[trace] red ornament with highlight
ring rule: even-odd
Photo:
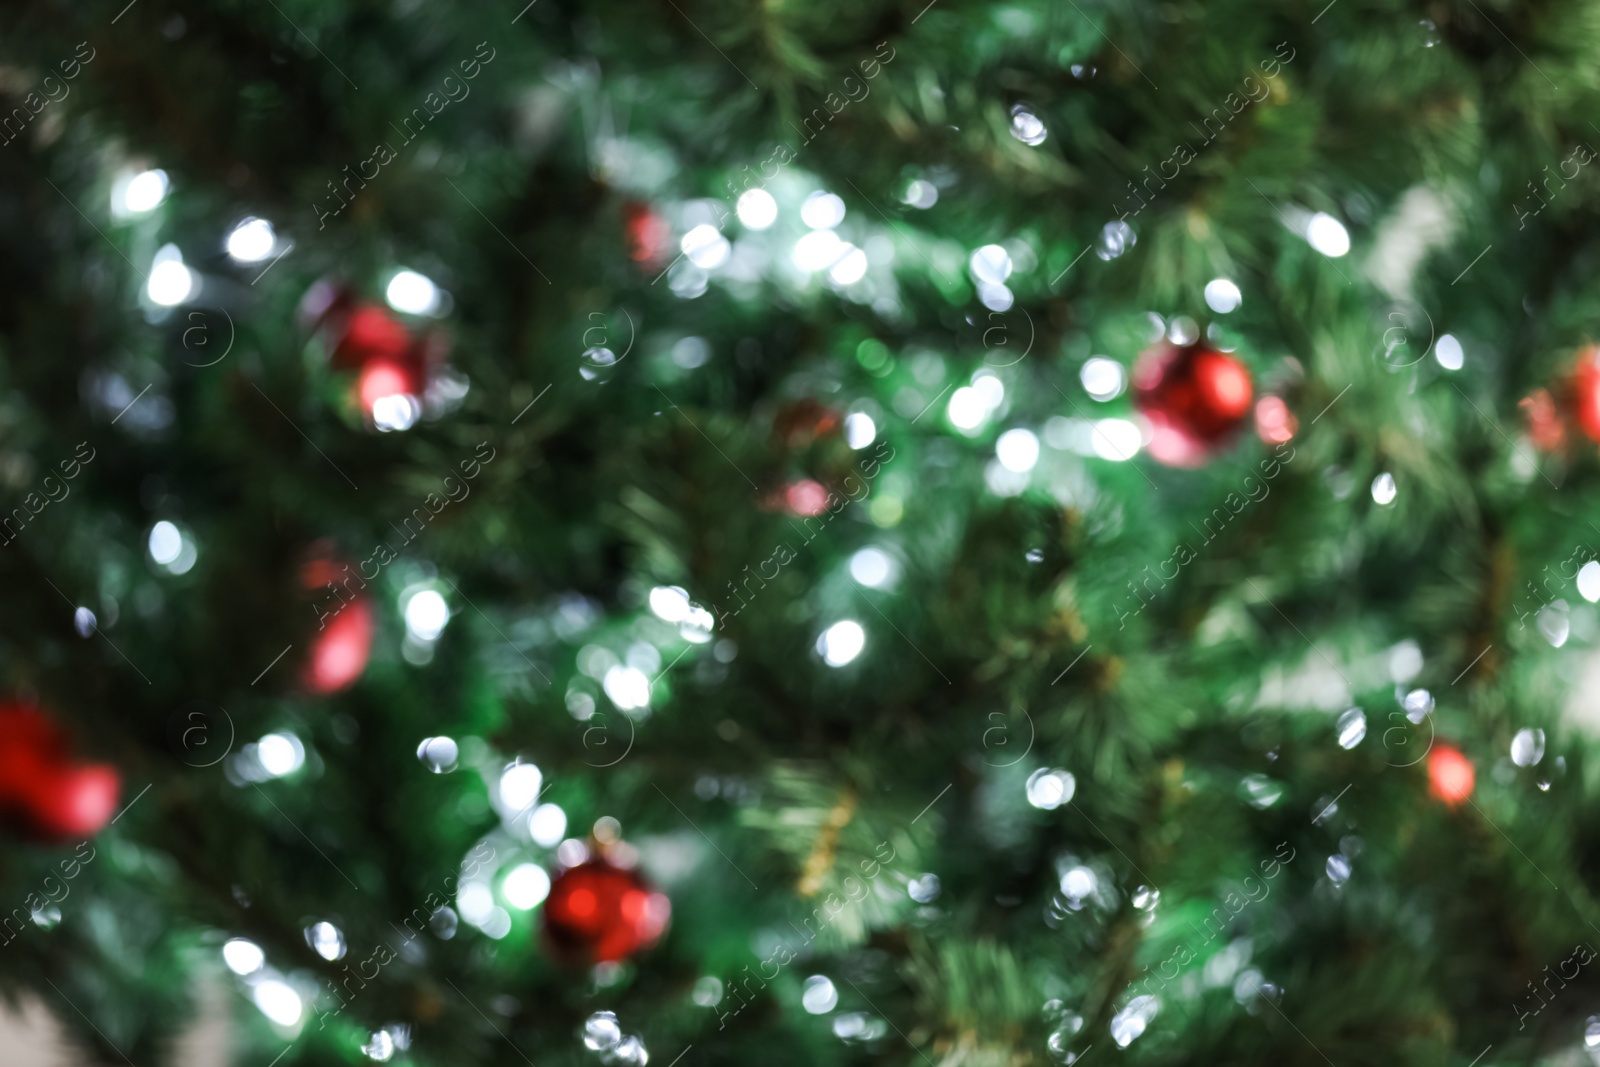
[[[327,553],[326,543],[318,543],[313,557],[301,569],[301,583],[307,590],[318,590],[318,603],[313,606],[319,620],[319,629],[312,635],[310,652],[302,669],[301,686],[315,695],[330,695],[353,685],[363,674],[369,658],[376,627],[375,616],[369,596],[350,587],[353,580],[363,589],[366,582],[354,577],[348,564],[341,569]]]
[[[1455,807],[1468,800],[1475,786],[1475,770],[1471,762],[1457,749],[1449,745],[1438,745],[1429,754],[1427,764],[1431,795],[1451,807]]]
[[[1588,346],[1580,351],[1577,366],[1570,380],[1571,399],[1570,404],[1573,417],[1581,431],[1592,441],[1600,442],[1600,347]]]
[[[58,726],[35,708],[22,704],[0,705],[0,808],[9,822],[30,836],[54,842],[90,836],[102,829],[115,813],[121,789],[120,774],[110,765],[78,763],[72,759],[65,736]]]
[[[1161,463],[1176,467],[1200,467],[1233,435],[1251,412],[1254,389],[1250,373],[1240,361],[1201,342],[1178,346],[1164,341],[1143,352],[1133,374],[1135,406],[1151,423],[1152,437],[1148,452]]]
[[[666,929],[672,907],[666,895],[650,887],[640,875],[602,860],[594,860],[569,869],[556,876],[544,907],[544,930],[549,941],[561,955],[583,963],[623,960],[655,944]]]
[[[628,202],[623,210],[629,257],[646,268],[658,267],[665,259],[671,235],[671,228],[667,221],[647,204],[640,202]]]

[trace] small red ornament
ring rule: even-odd
[[[401,361],[414,344],[409,330],[383,307],[373,304],[364,304],[356,307],[344,320],[343,328],[335,344],[330,361],[336,369],[357,369],[375,360]]]
[[[1427,765],[1431,795],[1452,807],[1456,807],[1469,798],[1475,786],[1475,770],[1470,761],[1457,749],[1449,745],[1438,745],[1429,753]]]
[[[544,933],[560,953],[585,963],[621,960],[655,944],[666,928],[672,910],[667,896],[649,886],[640,875],[602,860],[590,861],[557,874],[544,907]]]
[[[1254,390],[1250,373],[1241,362],[1201,341],[1182,346],[1163,341],[1143,352],[1133,374],[1135,405],[1151,423],[1152,435],[1149,451],[1156,460],[1173,467],[1200,467],[1238,428],[1251,411]]]
[[[91,836],[105,826],[115,813],[122,783],[118,772],[109,765],[74,763],[64,735],[58,726],[35,708],[22,704],[0,705],[0,809],[26,833],[52,841]]]
[[[623,210],[629,257],[636,262],[647,267],[658,265],[664,260],[671,234],[671,226],[647,204],[635,201],[626,204]]]
[[[1573,417],[1581,431],[1592,440],[1600,443],[1600,347],[1590,345],[1580,351],[1576,368],[1570,379],[1570,404]]]
[[[353,575],[348,564],[341,569],[332,556],[329,543],[322,542],[313,548],[314,555],[301,568],[301,585],[308,590],[319,590],[320,603],[313,605],[320,625],[312,638],[310,651],[302,671],[301,684],[309,693],[327,695],[343,690],[360,678],[367,664],[375,631],[375,617],[369,596],[362,592],[367,582]],[[351,589],[352,580],[359,588]]]

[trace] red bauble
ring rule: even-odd
[[[303,671],[302,683],[307,690],[317,695],[327,695],[343,690],[360,678],[367,664],[375,629],[374,615],[369,599],[362,594],[349,602],[340,601],[337,613],[326,619],[324,627],[313,637],[311,650]]]
[[[624,220],[630,259],[647,267],[658,265],[664,261],[671,233],[671,226],[647,204],[639,202],[630,202],[624,206]]]
[[[33,707],[11,703],[0,708],[0,807],[22,831],[51,841],[90,836],[104,827],[116,811],[121,785],[120,776],[110,765],[74,763],[65,737],[57,725]]]
[[[1429,753],[1427,765],[1431,795],[1452,807],[1458,806],[1469,798],[1475,786],[1475,770],[1470,761],[1457,749],[1449,745],[1438,745]]]
[[[354,369],[362,367],[375,360],[401,361],[413,347],[413,337],[406,327],[383,307],[375,304],[363,304],[354,308],[343,320],[333,350],[330,362],[336,369]]]
[[[1593,441],[1600,442],[1600,347],[1589,346],[1580,351],[1577,366],[1572,376],[1570,385],[1572,415],[1582,432]]]
[[[1135,405],[1151,423],[1152,437],[1148,452],[1161,463],[1177,467],[1198,467],[1233,434],[1250,413],[1254,391],[1249,370],[1237,360],[1200,342],[1179,346],[1164,341],[1143,352],[1133,374]]]
[[[560,953],[585,963],[620,960],[654,944],[666,929],[671,909],[668,897],[648,885],[638,874],[597,859],[566,870],[556,877],[544,906],[544,930],[550,942]]]

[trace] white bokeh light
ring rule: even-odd
[[[439,638],[450,618],[450,610],[442,594],[433,589],[421,589],[404,598],[402,602],[402,610],[408,634],[416,640],[427,643],[435,641]]]
[[[931,208],[937,203],[939,194],[936,186],[926,180],[918,179],[910,182],[902,199],[904,203],[917,209],[924,210]]]
[[[804,981],[802,995],[802,1005],[809,1014],[824,1014],[832,1010],[838,1003],[838,992],[833,982],[824,975],[812,975]]]
[[[407,394],[394,394],[377,398],[372,405],[372,418],[375,426],[380,432],[401,431],[409,430],[417,421],[422,413],[421,405],[417,398]]]
[[[1026,797],[1033,807],[1043,810],[1053,810],[1070,801],[1075,793],[1075,778],[1070,772],[1052,768],[1040,768],[1031,773],[1026,783]]]
[[[152,303],[164,307],[172,307],[183,303],[196,292],[196,278],[186,265],[177,246],[169,243],[161,248],[154,257],[147,282],[146,292]]]
[[[606,671],[602,683],[605,693],[619,709],[626,710],[647,707],[650,702],[651,682],[644,672],[633,666],[615,666]]]
[[[712,270],[724,264],[731,256],[731,245],[715,227],[709,224],[700,224],[689,230],[680,240],[680,249],[692,264],[705,270]]]
[[[847,444],[853,449],[860,450],[875,441],[877,434],[876,424],[870,415],[862,412],[856,412],[847,416],[844,422],[844,433]]]
[[[315,952],[325,960],[334,961],[343,957],[347,950],[346,942],[343,934],[336,926],[326,921],[319,921],[311,926],[306,932],[308,942]]]
[[[121,202],[114,205],[120,214],[140,214],[153,210],[163,202],[170,188],[169,178],[164,170],[152,169],[133,175],[121,188]]]
[[[457,909],[464,920],[474,925],[480,925],[490,919],[496,908],[490,887],[482,882],[466,882],[461,884],[457,896]]]
[[[503,771],[498,784],[498,789],[501,805],[510,812],[520,812],[530,807],[538,797],[543,782],[541,770],[534,764],[518,762],[509,766]]]
[[[859,584],[873,588],[882,588],[892,582],[897,568],[893,558],[879,548],[869,546],[861,549],[852,555],[849,567],[852,578]]]
[[[537,806],[529,820],[529,830],[532,840],[542,847],[551,848],[559,844],[565,834],[568,823],[566,812],[558,805],[551,802]]]
[[[776,200],[763,189],[751,189],[742,194],[737,201],[736,211],[741,224],[749,230],[758,231],[767,229],[776,221],[779,211]]]
[[[809,195],[802,204],[801,217],[806,226],[814,230],[830,230],[838,226],[843,220],[846,214],[846,207],[842,199],[835,194],[823,191],[817,191]]]
[[[988,413],[988,406],[979,392],[971,387],[961,387],[953,392],[946,411],[952,424],[963,430],[971,430],[981,425]]]
[[[502,884],[502,892],[507,902],[513,907],[525,911],[530,910],[545,901],[551,887],[551,880],[547,872],[538,864],[524,863],[513,868],[506,876]]]
[[[1350,248],[1350,240],[1347,229],[1339,220],[1328,214],[1319,212],[1311,217],[1305,229],[1305,239],[1315,250],[1331,258],[1338,258],[1347,254]]]
[[[1011,109],[1010,133],[1019,141],[1030,146],[1036,146],[1044,142],[1048,136],[1046,127],[1042,120],[1027,106],[1018,104]]]
[[[278,979],[266,979],[256,985],[252,993],[255,1004],[268,1019],[281,1027],[294,1027],[301,1019],[304,1008],[302,999],[291,986]]]
[[[1138,425],[1126,419],[1109,418],[1096,421],[1093,428],[1092,443],[1096,454],[1101,458],[1114,461],[1124,461],[1132,459],[1142,446],[1142,436]]]
[[[1384,472],[1375,477],[1371,485],[1371,492],[1372,498],[1379,506],[1386,506],[1394,502],[1397,495],[1397,485],[1392,473]]]
[[[981,247],[972,252],[969,258],[969,272],[976,281],[995,286],[1003,285],[1013,272],[1013,264],[1010,255],[1002,245],[990,244]]]
[[[837,285],[849,285],[859,281],[865,276],[868,268],[868,261],[865,251],[845,241],[841,247],[841,254],[829,271],[829,277]]]
[[[390,306],[400,312],[417,315],[433,315],[441,305],[441,292],[432,280],[418,272],[407,269],[397,272],[389,281],[385,295]]]
[[[153,561],[162,566],[169,565],[178,559],[182,551],[184,539],[177,527],[169,521],[158,521],[152,528],[148,538],[148,550]]]
[[[996,443],[996,456],[1003,467],[1012,472],[1021,473],[1029,471],[1036,465],[1040,450],[1038,437],[1028,429],[1016,428],[1001,434]]]
[[[811,231],[797,241],[792,253],[792,262],[801,270],[811,272],[831,267],[844,253],[847,246],[832,230],[823,229]]]
[[[1214,311],[1220,314],[1227,314],[1238,308],[1242,301],[1242,295],[1238,287],[1233,281],[1223,278],[1217,278],[1209,282],[1205,287],[1203,295],[1206,303]]]
[[[1464,351],[1459,341],[1452,334],[1444,334],[1438,338],[1435,344],[1434,352],[1436,360],[1443,369],[1453,371],[1461,369],[1464,364]]]
[[[842,620],[829,627],[818,639],[817,650],[830,667],[843,667],[857,658],[863,650],[865,643],[865,632],[858,622],[851,620]]]
[[[245,263],[260,262],[270,256],[276,242],[275,232],[271,224],[263,219],[251,217],[243,220],[231,231],[226,239],[225,248],[228,255],[237,261]]]
[[[648,598],[650,610],[659,618],[670,623],[681,622],[690,615],[691,605],[686,591],[678,586],[659,586],[652,589]]]
[[[288,733],[271,733],[264,736],[257,742],[255,752],[256,759],[269,777],[276,778],[291,774],[303,766],[305,759],[304,747],[297,737]]]
[[[1113,399],[1122,393],[1126,387],[1127,375],[1123,366],[1117,361],[1101,356],[1095,356],[1085,362],[1080,371],[1080,381],[1088,394],[1095,400],[1104,402]]]
[[[222,952],[225,963],[231,971],[241,976],[252,974],[261,969],[265,962],[264,952],[256,943],[244,938],[232,938],[223,945]]]

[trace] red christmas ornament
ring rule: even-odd
[[[22,831],[51,841],[90,836],[102,829],[115,813],[121,786],[120,775],[110,765],[74,763],[65,737],[57,725],[34,708],[21,704],[0,705],[0,808]]]
[[[375,629],[374,615],[369,600],[363,596],[345,604],[313,639],[311,651],[304,670],[303,685],[314,694],[327,695],[343,690],[360,678],[367,664]]]
[[[1580,351],[1577,366],[1570,380],[1570,404],[1573,417],[1583,433],[1592,440],[1600,443],[1600,347],[1590,345]]]
[[[628,202],[623,209],[629,256],[636,262],[647,267],[658,265],[664,260],[671,234],[670,225],[646,203]]]
[[[409,330],[383,307],[373,304],[363,304],[355,308],[343,321],[343,327],[333,349],[330,362],[336,369],[357,369],[375,360],[402,361],[413,346],[413,338]]]
[[[1470,761],[1457,749],[1449,745],[1438,745],[1430,752],[1427,765],[1431,795],[1452,807],[1458,806],[1469,798],[1475,786],[1475,770]]]
[[[556,877],[544,906],[544,930],[549,940],[560,953],[585,963],[621,960],[653,945],[662,935],[670,917],[670,899],[647,884],[637,873],[614,866],[605,860],[594,860],[564,871]]]
[[[1133,374],[1135,405],[1151,423],[1152,435],[1149,451],[1156,460],[1173,467],[1200,467],[1250,414],[1254,392],[1249,370],[1237,360],[1200,342],[1179,346],[1164,341],[1143,352]]]
[[[303,669],[301,683],[306,690],[317,695],[328,695],[347,688],[360,678],[367,664],[375,631],[375,617],[370,600],[365,593],[350,589],[351,574],[347,565],[342,571],[327,552],[327,546],[321,542],[313,551],[317,553],[301,569],[301,583],[307,590],[324,590],[316,609],[320,626],[312,638],[311,649]]]

